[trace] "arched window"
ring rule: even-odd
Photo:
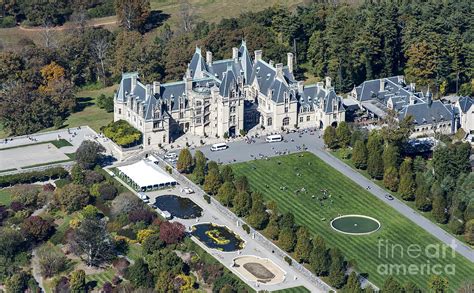
[[[283,126],[288,126],[290,121],[290,118],[289,117],[285,117],[283,120]]]
[[[267,119],[267,126],[272,126],[272,118],[271,117]]]

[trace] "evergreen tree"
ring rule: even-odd
[[[415,182],[413,177],[411,159],[405,159],[401,166],[400,167],[400,179],[399,192],[402,198],[409,201],[414,200],[415,196],[414,197],[415,187],[416,189]]]
[[[358,139],[355,143],[354,149],[352,155],[352,160],[356,168],[361,169],[366,169],[367,167],[367,150],[364,142]]]
[[[238,192],[245,192],[250,193],[250,186],[247,177],[244,175],[239,175],[235,180],[234,184],[237,191]]]
[[[443,224],[446,223],[447,219],[446,206],[446,201],[444,195],[444,193],[438,182],[435,182],[432,187],[431,189],[431,193],[433,197],[432,209],[432,213],[436,221]]]
[[[325,240],[319,235],[314,238],[312,242],[313,248],[311,252],[309,262],[310,260],[310,266],[314,273],[319,276],[326,275],[328,274],[329,268],[331,261],[328,249],[326,247]]]
[[[221,187],[222,183],[220,175],[218,169],[213,168],[208,170],[208,174],[205,177],[204,185],[203,188],[205,192],[211,195],[214,195],[218,193],[220,187]]]
[[[352,293],[362,293],[364,292],[362,288],[360,287],[360,283],[357,275],[354,271],[352,272],[351,272],[348,278],[347,283],[344,287],[344,288],[343,292]]]
[[[252,207],[250,211],[249,215],[247,218],[249,224],[253,227],[259,230],[261,230],[265,228],[268,222],[269,217],[266,211],[266,208],[263,200],[263,196],[259,193],[255,191],[252,195]]]
[[[190,173],[192,169],[193,160],[192,156],[190,152],[187,148],[185,148],[180,151],[178,158],[177,165],[176,164],[177,170],[181,173]]]
[[[270,217],[269,223],[268,224],[264,231],[265,235],[271,239],[274,240],[278,240],[280,229],[278,222],[279,222],[279,216],[275,214],[272,214]]]
[[[300,227],[297,232],[296,235],[297,240],[295,248],[295,257],[297,261],[301,263],[305,263],[309,262],[309,257],[311,253],[312,247],[310,235],[309,230],[305,227]]]
[[[424,180],[417,180],[418,183],[417,186],[415,194],[415,205],[418,210],[426,212],[427,211],[431,210],[430,190],[427,184]],[[417,178],[423,175],[418,175],[422,173],[417,173]]]
[[[203,184],[205,178],[206,160],[206,159],[203,153],[199,150],[195,151],[194,160],[193,177],[195,182],[200,185]]]
[[[248,215],[252,206],[251,197],[251,196],[248,192],[244,191],[239,192],[235,191],[237,192],[234,198],[233,199],[233,204],[234,210],[237,216],[242,217],[244,217]]]
[[[344,258],[341,253],[339,249],[336,248],[330,249],[331,263],[329,270],[329,274],[328,278],[331,285],[338,289],[340,288],[344,285],[346,281],[345,270],[345,265]]]
[[[469,245],[474,245],[474,219],[468,220],[465,227],[465,232],[464,237],[467,243],[471,244]]]
[[[385,146],[383,153],[383,157],[384,169],[386,170],[391,167],[398,168],[398,163],[399,157],[400,155],[397,147],[389,144]]]
[[[295,219],[293,213],[289,212],[286,212],[280,219],[279,223],[279,227],[282,229],[286,228],[290,229],[294,229],[295,223]]]
[[[144,262],[143,258],[140,258],[135,261],[135,263],[128,268],[126,272],[126,277],[135,287],[140,288],[138,287],[147,288],[153,288],[153,276],[148,269],[148,265]]]
[[[387,188],[391,191],[397,191],[399,183],[398,172],[396,168],[392,166],[389,167],[385,169],[383,180],[384,184],[384,186]]]
[[[296,236],[294,230],[290,228],[282,228],[279,234],[278,241],[279,247],[288,252],[292,252],[294,248],[296,240]]]
[[[75,164],[71,170],[71,175],[72,181],[76,184],[83,184],[84,182],[85,176],[82,169],[79,164]]]
[[[219,201],[225,206],[232,206],[232,204],[236,191],[232,182],[231,181],[227,181],[222,184],[218,190],[217,196],[216,196]]]
[[[340,122],[336,129],[336,137],[338,144],[339,147],[342,148],[348,147],[351,139],[351,131],[347,123],[348,122],[343,121],[341,122]]]
[[[384,170],[383,168],[382,151],[382,143],[381,138],[377,132],[373,131],[369,136],[367,147],[368,152],[367,169],[368,174],[373,178],[378,179],[382,179]]]
[[[324,130],[324,132],[323,136],[324,142],[328,148],[332,149],[336,149],[338,147],[338,143],[336,133],[335,127],[329,126]]]
[[[221,176],[224,182],[233,182],[234,180],[234,174],[232,168],[228,165],[224,165],[221,169]]]

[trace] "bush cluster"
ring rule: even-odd
[[[0,176],[0,187],[5,187],[12,186],[18,184],[25,184],[32,183],[40,181],[47,181],[53,179],[64,178],[68,176],[68,171],[61,167],[55,167],[42,171],[34,171],[25,173],[13,174],[4,176]]]

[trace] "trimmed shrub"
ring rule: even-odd
[[[112,200],[116,197],[117,193],[118,192],[116,187],[112,184],[107,183],[99,186],[99,191],[100,197],[104,200]]]
[[[290,257],[286,256],[285,255],[284,259],[291,267],[292,264],[292,259]]]
[[[5,176],[0,176],[0,187],[5,187],[12,186],[18,184],[25,184],[32,183],[40,181],[47,181],[53,179],[64,178],[68,176],[68,171],[61,167],[55,167],[42,171],[35,171],[23,173],[7,175]]]
[[[101,128],[101,130],[104,134],[107,137],[117,144],[123,147],[130,147],[136,145],[141,144],[142,140],[142,133],[136,129],[124,120],[119,120],[109,124],[106,126]]]
[[[204,193],[203,197],[205,201],[209,204],[211,203],[211,199],[209,195],[205,194]]]
[[[247,234],[250,234],[250,228],[247,224],[243,224],[242,227],[243,230],[247,232]]]

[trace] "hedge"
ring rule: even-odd
[[[56,167],[48,169],[41,171],[36,171],[0,176],[0,187],[5,187],[12,186],[18,184],[23,184],[32,183],[40,181],[47,181],[53,179],[64,178],[68,176],[68,171],[61,167]]]

